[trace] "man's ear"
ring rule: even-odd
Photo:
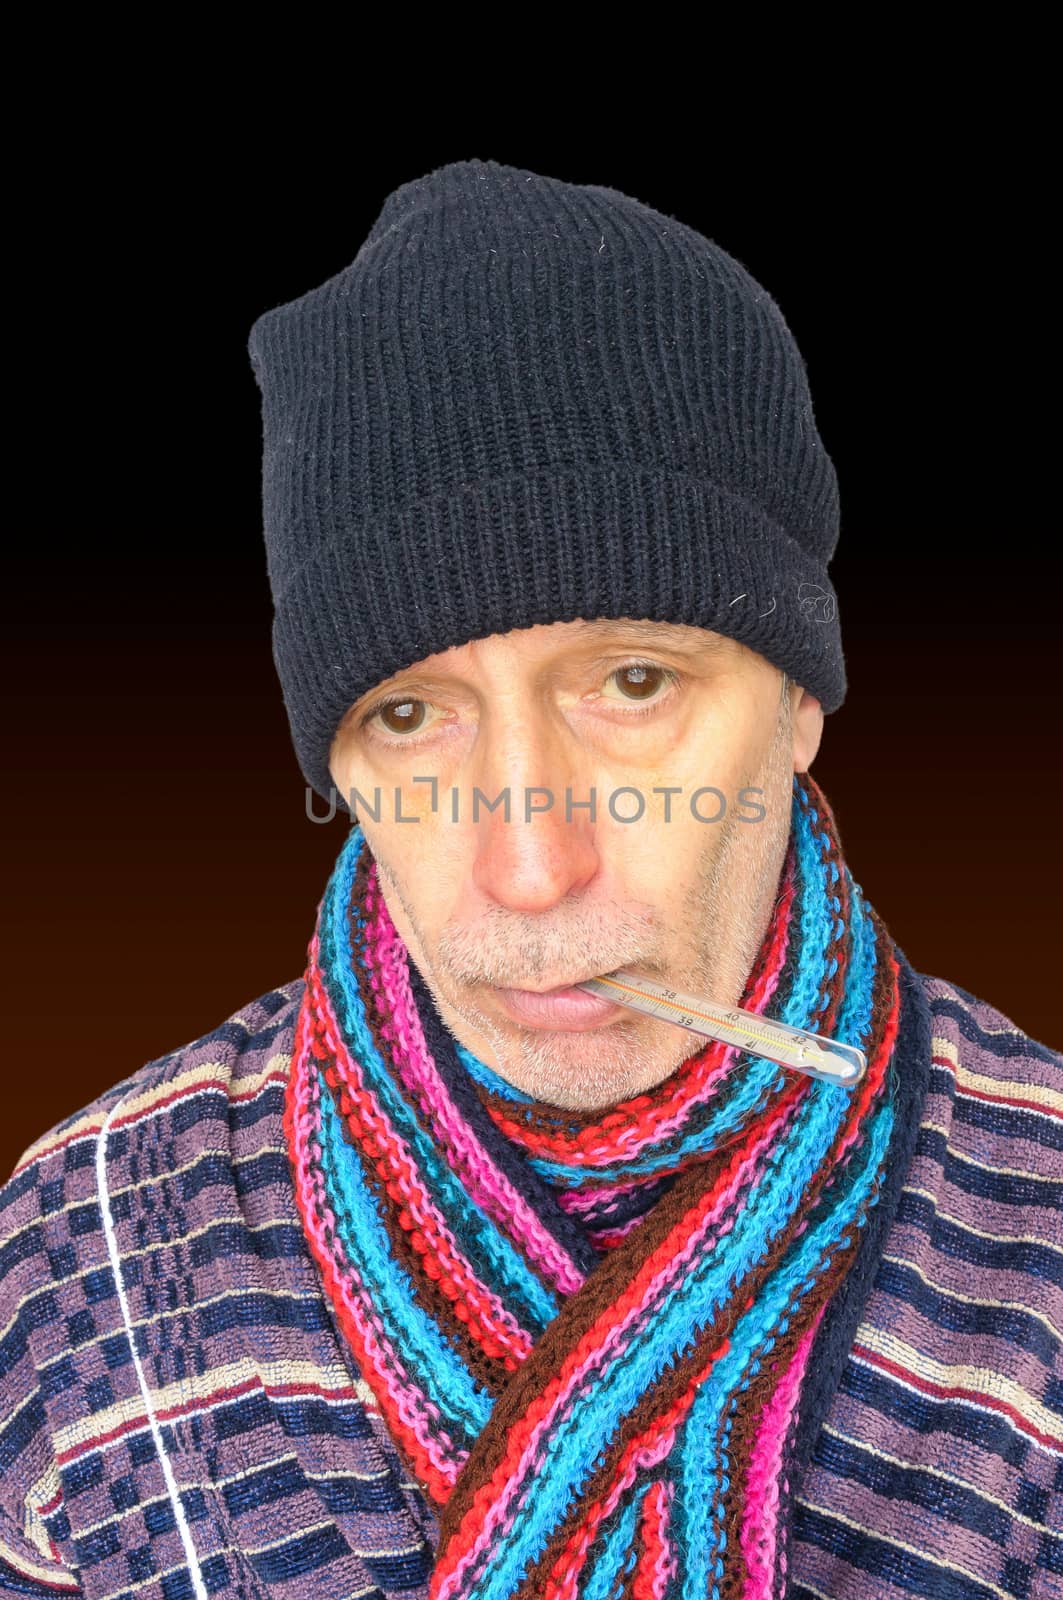
[[[792,711],[794,772],[807,772],[818,751],[823,731],[824,715],[820,701],[807,690],[793,684],[788,691],[797,699]]]

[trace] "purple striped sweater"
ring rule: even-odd
[[[434,1510],[404,1469],[334,1320],[300,1226],[282,1129],[284,1091],[303,979],[263,994],[204,1036],[148,1064],[32,1145],[0,1192],[0,1593],[120,1600],[203,1600],[204,1596],[379,1600],[426,1596],[438,1531]],[[1063,1591],[1063,1056],[1028,1037],[998,1010],[946,981],[918,974],[930,1023],[931,1061],[913,1154],[848,1344],[828,1380],[832,1396],[794,1501],[789,1600],[1051,1600]]]

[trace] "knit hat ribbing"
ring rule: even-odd
[[[645,618],[705,627],[744,642],[818,697],[826,714],[840,707],[847,688],[836,597],[826,572],[840,534],[837,473],[817,431],[804,360],[776,301],[734,257],[690,227],[608,186],[575,184],[486,159],[451,162],[392,191],[354,260],[317,288],[259,315],[247,344],[263,405],[263,528],[274,608],[272,647],[301,772],[322,798],[334,793],[327,757],[339,723],[350,704],[386,677],[430,655],[487,635],[575,618]]]

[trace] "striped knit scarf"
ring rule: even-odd
[[[319,906],[293,1054],[285,1124],[302,1221],[335,1316],[402,1458],[439,1512],[440,1536],[430,1590],[433,1600],[587,1596],[599,1600],[766,1600],[786,1593],[786,1540],[781,1516],[810,1347],[829,1300],[849,1271],[882,1183],[896,1107],[899,951],[845,866],[831,808],[808,773],[794,776],[791,834],[772,917],[740,1005],[863,1048],[869,1067],[851,1091],[716,1042],[690,1038],[692,1054],[660,1085],[603,1111],[575,1112],[538,1102],[507,1085],[449,1033],[388,915],[362,829],[351,828]]]

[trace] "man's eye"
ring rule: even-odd
[[[636,660],[625,664],[610,673],[607,683],[615,679],[623,691],[622,698],[628,701],[650,702],[646,709],[656,709],[671,687],[678,682],[679,673],[652,661]],[[663,684],[665,694],[659,693]]]
[[[424,725],[427,702],[404,695],[380,702],[365,713],[360,720],[363,727],[375,718],[380,717],[387,731],[400,736],[418,731]]]

